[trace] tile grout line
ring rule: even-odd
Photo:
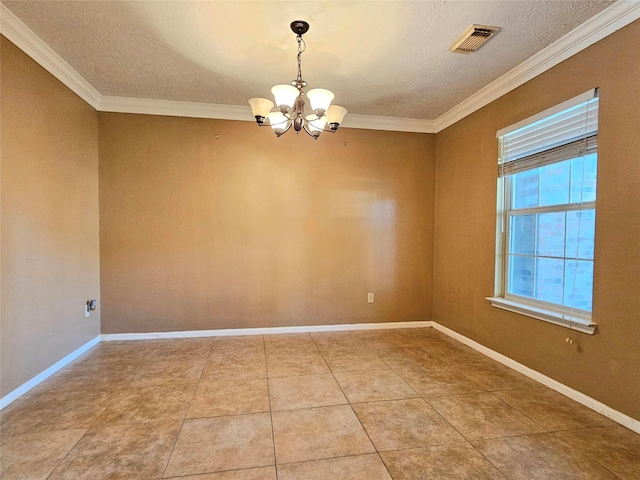
[[[186,478],[190,478],[222,474],[238,472],[244,472],[250,470],[255,470],[267,468],[274,466],[272,465],[261,465],[263,466],[258,466],[243,468],[232,468],[223,470],[219,470],[215,471],[196,474],[191,474],[189,473],[177,475],[170,477],[155,479],[153,480],[170,480]]]
[[[498,391],[486,392],[496,399],[527,419],[529,420],[535,425],[541,428],[544,432],[533,432],[536,433],[549,433],[549,430],[545,427],[537,422],[523,411],[510,404],[498,396],[494,395],[494,392],[498,392],[500,390],[496,390]]]
[[[506,478],[506,479],[511,480],[509,476],[508,476],[496,465],[479,450],[474,444],[469,441],[468,442],[470,446],[480,455],[491,465],[502,475]]]
[[[510,480],[508,476],[488,459],[482,452],[480,452],[476,446],[460,431],[446,418],[431,404],[427,398],[422,397],[424,400],[436,413],[444,421],[451,426],[451,428],[458,432],[463,439],[464,439],[465,443],[469,445],[483,458],[505,478],[505,479]],[[475,395],[475,393],[472,394]]]
[[[90,430],[94,427],[101,417],[102,417],[109,407],[109,405],[115,402],[115,398],[112,398],[105,406],[100,414],[96,416],[95,420],[92,422],[84,433],[55,466],[47,476],[46,478],[48,479],[52,476],[55,471],[64,461],[68,456],[88,434]],[[79,365],[87,361],[99,352],[97,350],[91,355],[90,355],[84,360],[77,365]],[[125,384],[126,387],[131,381],[130,377]]]
[[[378,455],[378,451],[374,452],[352,455],[354,454],[348,455],[340,455],[321,458],[317,459],[313,459],[298,461],[283,462],[281,465],[285,466],[286,465],[295,465],[309,463],[319,462],[323,462],[329,460],[341,459],[357,457],[361,456]],[[383,451],[384,453],[388,451]]]
[[[521,388],[510,388],[479,392],[456,393],[444,395],[438,395],[434,398],[441,398],[460,396],[471,396],[486,393],[520,414],[542,429],[542,432],[528,433],[522,433],[476,440],[496,440],[539,435],[546,435],[550,434],[565,444],[578,453],[582,453],[581,451],[565,441],[556,436],[555,433],[567,431],[572,431],[587,430],[595,428],[611,428],[610,426],[602,425],[583,426],[578,428],[567,428],[556,430],[549,430],[531,418],[523,411],[510,404],[505,400],[496,396],[496,392],[508,391],[527,390],[532,387],[523,387]],[[47,478],[51,478],[53,474],[70,454],[87,435],[91,429],[95,427],[106,411],[115,402],[115,398],[107,396],[108,400],[102,410],[96,417],[76,443],[72,446],[58,463],[53,468],[47,476]],[[491,465],[506,478],[509,478],[495,465],[470,441],[439,412],[435,408],[429,401],[435,396],[424,396],[419,394],[416,390],[412,388],[418,396],[414,398],[420,398],[424,401],[432,408],[440,418],[450,425],[452,429],[460,434],[464,442],[469,444]],[[328,364],[325,358],[324,353],[330,353],[332,351],[322,352],[317,346],[316,340],[309,334],[312,341],[316,346],[317,350],[328,368],[330,374],[339,387],[349,405],[360,422],[360,419],[355,412],[353,405],[363,403],[392,402],[399,399],[373,400],[362,402],[350,402],[336,377],[334,372]],[[262,346],[264,354],[270,417],[271,417],[272,437],[274,452],[274,464],[276,464],[275,451],[275,434],[273,428],[273,412],[271,404],[266,347],[267,343],[264,336],[262,336]],[[211,357],[215,348],[215,340],[210,347],[203,368],[192,392],[191,398],[187,412],[203,377],[207,362]],[[186,420],[186,415],[182,420],[180,427],[176,436],[176,440],[170,453],[162,473],[164,475],[175,449],[179,435]],[[397,375],[408,384],[408,382],[383,358],[378,353],[381,349],[372,349],[376,356],[383,364]],[[145,358],[140,361],[138,367],[142,368],[150,363],[150,359],[162,347],[155,347]],[[122,384],[127,387],[131,387],[135,377],[132,373],[126,377],[129,378]],[[380,453],[372,441],[362,422],[359,423],[367,435],[379,458],[381,458]],[[604,465],[599,462],[596,463],[604,470],[611,473],[615,478],[619,478],[616,474],[612,472]],[[79,365],[93,358],[97,352],[83,360]],[[331,458],[345,458],[357,456],[358,455],[345,455]],[[399,451],[411,449],[412,448],[401,448],[391,451]],[[298,463],[311,462],[316,460],[309,460],[302,462],[287,462],[290,463]],[[34,395],[34,398],[43,395],[47,392]],[[313,376],[317,374],[303,374],[302,376],[306,375]],[[431,446],[444,445],[450,445],[445,443]],[[277,477],[277,464],[276,466],[276,479]],[[315,408],[322,408],[322,405]],[[382,461],[386,468],[386,463]],[[107,389],[111,391],[116,389]],[[384,449],[383,453],[388,451]],[[539,386],[544,388],[544,385]],[[390,474],[388,467],[387,470]]]
[[[422,397],[425,402],[433,409],[436,414],[454,430],[463,438],[464,442],[472,447],[483,458],[499,472],[504,477],[509,480],[510,480],[508,476],[504,473],[495,465],[483,454],[478,449],[464,434],[460,431],[446,418],[432,405],[426,397]]]
[[[46,477],[48,480],[55,471],[63,462],[68,456],[78,445],[91,429],[98,421],[100,417],[104,414],[104,411],[106,411],[106,406],[102,413],[96,417],[96,418],[83,434],[78,440],[55,466]]]
[[[272,440],[274,460],[274,467],[276,478],[278,480],[278,470],[277,466],[278,464],[276,454],[275,432],[273,422],[273,411],[271,402],[270,387],[270,382],[268,365],[265,339],[263,334],[262,338],[264,357],[266,378],[268,399],[269,403],[269,412],[271,424]]]
[[[393,477],[386,464],[382,458],[375,444],[372,440],[369,434],[354,409],[349,399],[335,376],[335,373],[326,360],[321,351],[320,354],[329,369],[334,380],[340,389],[348,403],[347,404],[351,410],[358,421],[362,429],[365,433],[375,451],[375,453],[380,460],[384,466],[391,479],[393,480]],[[320,350],[316,342],[310,334],[312,340],[319,352]],[[381,360],[377,353],[376,353],[374,349],[374,352],[379,359]]]
[[[555,433],[562,431],[556,431],[554,432],[547,432],[560,442],[568,446],[572,451],[576,452],[580,455],[592,458],[585,453],[581,451],[573,445],[558,437]],[[602,457],[598,456],[594,460],[599,466],[605,470],[610,473],[615,477],[619,479],[623,478],[613,472],[597,459]],[[611,428],[606,426],[598,426],[596,427],[590,427],[582,428],[571,430],[563,430],[568,431],[583,430],[595,428]]]
[[[452,424],[430,403],[426,397],[422,395],[416,390],[407,382],[406,383],[410,385],[423,401],[432,408],[435,413],[455,431],[460,435],[464,442],[455,442],[458,443],[465,443],[469,445],[477,451],[482,457],[486,459],[469,440],[469,439]],[[387,363],[384,359],[381,360],[395,373],[402,378],[401,374],[395,371],[392,366]],[[509,478],[505,475],[487,459],[492,466],[507,479]],[[419,447],[422,448],[429,448],[435,445],[430,445],[425,447]],[[407,449],[399,449],[395,451],[406,450]],[[452,445],[450,444],[440,444],[443,445]],[[451,396],[449,395],[442,395],[445,396]]]
[[[164,478],[164,474],[165,474],[169,464],[172,456],[175,450],[178,440],[186,419],[184,418],[183,418],[180,423],[180,427],[176,435],[175,440],[165,463],[164,467],[161,472],[159,477],[157,478],[161,479]]]
[[[501,474],[508,479],[508,477],[477,449],[465,435],[460,431],[433,406],[429,401],[427,397],[422,395],[414,389],[418,394],[423,401],[432,408],[435,413],[455,431],[461,436],[464,442],[469,445],[475,450],[484,458]],[[392,366],[382,359],[383,362],[399,376],[402,378],[402,375],[394,370]],[[442,395],[438,398],[448,396],[453,396],[451,395]],[[429,448],[435,445],[430,445],[426,447]],[[443,445],[451,445],[449,444],[440,444]],[[477,393],[471,393],[474,395]]]
[[[477,446],[444,417],[429,401],[428,399],[423,397],[423,398],[434,410],[437,414],[455,430],[460,434],[467,444],[468,444],[501,474],[507,479],[511,480],[509,476],[505,473],[487,457],[479,450]],[[552,433],[546,430],[544,432],[526,433],[481,439],[479,441],[496,440],[536,435],[547,434]],[[508,404],[501,399],[492,395],[493,396],[524,416],[529,419],[528,417],[514,407]],[[461,394],[464,395],[477,395],[472,393],[473,394]],[[534,423],[542,428],[544,428],[535,422]],[[483,393],[487,393],[491,394],[491,392],[480,392]],[[448,396],[457,396],[455,394]]]
[[[182,419],[174,442],[163,469],[160,475],[159,479],[163,479],[169,464],[172,456],[174,452],[185,422],[186,422],[188,413],[191,407],[192,402],[203,374],[206,367],[206,364],[210,356],[213,349],[214,343],[212,342],[211,346],[207,355],[204,365],[197,382],[191,395],[191,399],[189,401],[189,405],[185,413],[185,415]]]

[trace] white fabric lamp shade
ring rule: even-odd
[[[336,105],[332,105],[326,110],[326,115],[328,123],[334,123],[341,124],[343,120],[347,113],[347,109],[341,106]]]
[[[323,112],[329,108],[330,104],[334,97],[334,95],[331,91],[324,89],[312,89],[306,94],[310,102],[312,110],[316,111],[320,110]]]
[[[276,105],[279,107],[285,105],[290,108],[293,107],[294,103],[296,99],[299,95],[299,90],[295,87],[291,85],[282,84],[272,87],[271,91],[274,96]]]
[[[252,113],[254,116],[267,117],[267,116],[271,109],[274,105],[272,101],[264,98],[251,98],[248,102],[251,107]]]

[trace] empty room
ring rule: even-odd
[[[213,480],[640,479],[640,0],[354,1],[0,1],[0,479],[172,479]]]

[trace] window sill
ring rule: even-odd
[[[495,307],[530,317],[584,333],[589,334],[594,334],[598,325],[588,319],[579,317],[570,317],[564,314],[550,310],[544,309],[523,303],[499,297],[487,297],[486,299]]]

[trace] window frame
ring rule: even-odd
[[[512,217],[518,215],[589,210],[596,210],[596,201],[572,202],[556,205],[528,207],[516,209],[512,209],[513,195],[513,179],[516,172],[503,173],[504,164],[500,164],[497,187],[496,252],[494,296],[487,298],[492,306],[586,333],[594,334],[598,325],[592,321],[592,312],[519,295],[508,293],[508,274],[510,250],[510,227]],[[579,99],[578,104],[583,102],[589,92],[532,117],[537,121],[564,109],[565,104]],[[530,124],[527,119],[513,126],[499,131],[497,136],[500,140],[509,130],[513,131]],[[596,146],[587,153],[586,148],[582,155],[597,154],[597,131],[596,134]],[[524,171],[541,167],[544,163],[520,170]],[[558,146],[551,146],[540,153],[544,154]],[[545,257],[545,255],[536,255],[534,250],[533,258]],[[559,258],[571,260],[571,257],[552,257]],[[592,99],[598,95],[594,89]],[[579,155],[565,159],[579,158]],[[575,260],[585,260],[579,257]]]

